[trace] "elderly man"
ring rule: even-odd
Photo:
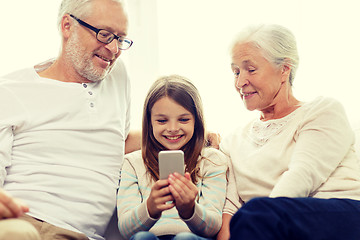
[[[116,201],[116,191],[120,177],[120,170],[125,152],[138,148],[138,138],[130,134],[130,85],[124,65],[118,58],[122,51],[131,47],[132,41],[126,38],[128,21],[122,3],[117,0],[63,0],[60,9],[58,23],[62,38],[62,47],[58,57],[31,68],[18,71],[5,76],[0,82],[0,217],[0,223],[0,239],[39,239],[34,227],[43,239],[102,239],[107,224],[114,210]],[[31,223],[26,229],[19,224]],[[21,199],[27,206],[16,200]],[[24,235],[19,237],[20,229]]]

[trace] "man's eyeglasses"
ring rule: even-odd
[[[133,41],[129,39],[125,38],[121,36],[118,36],[104,29],[100,29],[96,28],[85,22],[76,17],[71,14],[68,14],[73,18],[81,25],[95,32],[97,40],[103,43],[108,44],[112,42],[115,38],[118,42],[118,48],[121,50],[126,50],[130,48],[133,43]]]

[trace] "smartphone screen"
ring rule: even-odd
[[[160,151],[159,154],[158,158],[159,164],[159,171],[160,179],[164,179],[168,178],[168,175],[172,173],[177,172],[183,175],[184,175],[184,154],[182,150],[167,150],[163,151]]]

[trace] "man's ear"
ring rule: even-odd
[[[70,37],[71,33],[71,29],[73,25],[72,19],[71,19],[70,15],[66,14],[62,17],[61,26],[61,31],[64,38],[67,39]]]

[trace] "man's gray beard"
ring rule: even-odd
[[[76,72],[81,76],[85,78],[90,81],[95,82],[103,80],[111,71],[112,67],[101,72],[100,72],[95,68],[91,59],[92,55],[85,52],[84,48],[81,44],[77,34],[75,31],[72,36],[68,40],[65,50],[66,57],[73,66]]]

